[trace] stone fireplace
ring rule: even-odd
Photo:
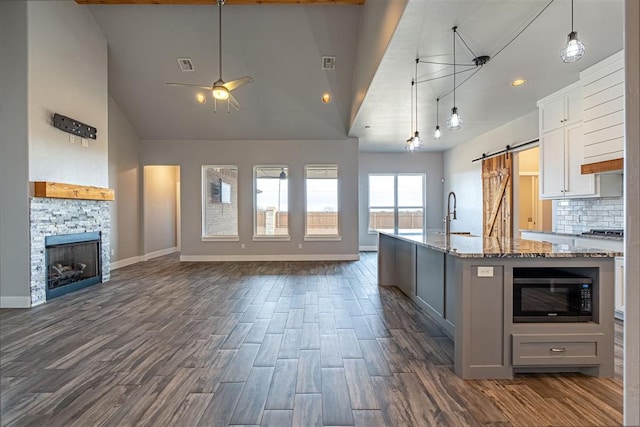
[[[103,200],[91,200],[67,198],[39,197],[37,190],[35,196],[30,198],[30,227],[31,305],[35,306],[69,291],[76,290],[96,283],[105,282],[110,279],[110,202]],[[90,256],[76,245],[94,240],[96,253]],[[71,286],[65,291],[60,290],[66,286]]]

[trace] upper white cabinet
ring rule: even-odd
[[[616,65],[599,68],[590,74],[590,79],[586,81],[588,88],[584,90],[582,79],[538,101],[539,114],[540,166],[540,199],[551,199],[601,197],[613,197],[622,195],[622,178],[620,174],[582,174],[582,165],[604,160],[603,154],[618,144],[617,139],[619,130],[623,130],[624,123],[617,123],[619,111],[609,112],[619,106],[620,100],[614,96],[620,89],[617,83],[612,83],[622,71],[613,69]],[[615,154],[613,158],[623,156]]]
[[[541,105],[539,101],[540,123],[540,132],[544,133],[564,127],[564,126],[578,122],[582,119],[582,105],[581,107],[582,95],[577,85],[573,85],[559,92],[555,93],[552,97],[547,97]]]
[[[584,129],[584,151],[585,163],[592,163],[616,159],[624,157],[624,117],[625,113],[624,102],[624,52],[621,51],[581,72],[580,79],[583,87],[582,92],[582,98]]]
[[[577,82],[550,96],[538,101],[540,132],[540,167],[541,173],[540,198],[545,199],[553,199],[575,197],[594,197],[597,193],[595,175],[581,175],[581,167],[583,163],[584,145],[581,102],[582,96],[580,83]]]

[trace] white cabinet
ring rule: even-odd
[[[583,134],[581,121],[563,126],[555,130],[540,135],[540,166],[541,174],[540,198],[545,199],[553,199],[575,197],[587,197],[596,195],[596,175],[581,175],[581,167],[583,160]]]
[[[556,199],[619,196],[622,194],[621,175],[602,176],[598,174],[581,174],[581,166],[585,163],[585,136],[583,123],[581,82],[577,82],[537,102],[539,110],[540,154],[540,199]]]
[[[562,128],[566,125],[578,122],[582,120],[581,92],[579,86],[574,84],[539,102],[539,118],[540,132],[544,133]]]
[[[625,292],[624,269],[624,257],[615,257],[615,271],[614,275],[615,289],[615,316],[620,319],[624,320],[625,300]]]

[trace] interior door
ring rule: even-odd
[[[512,156],[509,152],[502,155],[483,160],[482,165],[483,197],[483,224],[484,236],[491,237],[495,237],[499,239],[510,239],[512,236],[512,213],[513,209],[512,202]]]

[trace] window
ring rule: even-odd
[[[238,186],[237,182],[238,170],[236,166],[202,166],[202,193],[203,207],[202,240],[238,240],[238,211],[237,207],[238,195]]]
[[[369,174],[369,231],[387,231],[399,234],[422,234],[424,230],[425,192],[425,174]]]
[[[305,193],[306,199],[305,238],[311,239],[336,238],[340,235],[338,219],[339,217],[338,196],[338,165],[307,165],[305,168]]]
[[[266,238],[267,239],[289,239],[288,218],[288,179],[289,171],[287,166],[255,166],[254,171],[255,194],[254,225],[254,239]]]

